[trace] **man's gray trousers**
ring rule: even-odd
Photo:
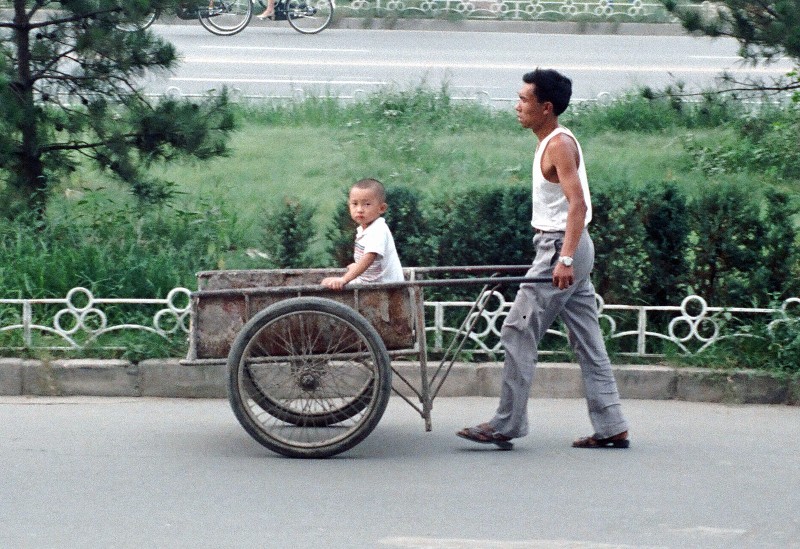
[[[628,424],[623,416],[617,387],[599,325],[595,291],[590,279],[594,261],[594,244],[585,229],[572,259],[576,282],[568,288],[561,290],[548,283],[525,284],[521,286],[501,330],[501,338],[505,351],[505,357],[500,401],[495,417],[489,422],[495,431],[513,438],[525,436],[529,431],[527,407],[538,357],[538,345],[557,317],[561,318],[566,326],[570,343],[580,364],[590,418],[596,437],[606,438],[628,430]],[[565,237],[563,232],[538,232],[533,240],[536,256],[527,277],[551,278]]]

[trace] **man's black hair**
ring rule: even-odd
[[[571,79],[552,69],[542,69],[538,68],[533,71],[526,73],[523,77],[523,82],[535,85],[534,92],[539,102],[551,102],[557,116],[563,113],[568,107],[572,92],[572,83]]]

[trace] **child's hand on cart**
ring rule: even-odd
[[[336,290],[342,290],[347,283],[347,280],[343,277],[328,277],[323,279],[321,283],[325,288]]]
[[[377,254],[373,252],[363,254],[358,262],[349,264],[346,271],[341,277],[325,277],[320,284],[327,288],[335,290],[342,290],[346,284],[355,280],[369,268],[377,258]]]

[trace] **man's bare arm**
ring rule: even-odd
[[[560,254],[564,256],[573,257],[584,228],[586,215],[588,211],[578,171],[579,155],[577,145],[571,137],[563,134],[554,137],[548,145],[546,152],[549,164],[553,165],[556,171],[558,181],[568,202],[567,222],[564,241]],[[554,284],[561,289],[568,287],[574,282],[574,271],[572,267],[567,267],[559,262],[554,269],[553,278]]]

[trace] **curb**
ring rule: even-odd
[[[38,360],[7,358],[0,360],[0,396],[84,396],[192,398],[227,398],[227,373],[225,364],[186,365],[179,359],[156,359],[133,363],[123,360],[78,359],[74,360]],[[788,377],[766,372],[744,371],[726,371],[698,368],[680,368],[652,365],[620,365],[613,366],[622,399],[671,400],[734,404],[777,404],[800,405],[800,376]],[[502,371],[502,363],[455,363],[438,395],[447,397],[470,396],[499,397]],[[531,396],[535,398],[583,398],[583,391],[579,365],[570,363],[539,363]],[[392,365],[399,373],[413,384],[419,384],[419,364],[399,361]],[[395,375],[395,389],[408,397],[411,392]],[[429,366],[431,376],[436,366]]]

